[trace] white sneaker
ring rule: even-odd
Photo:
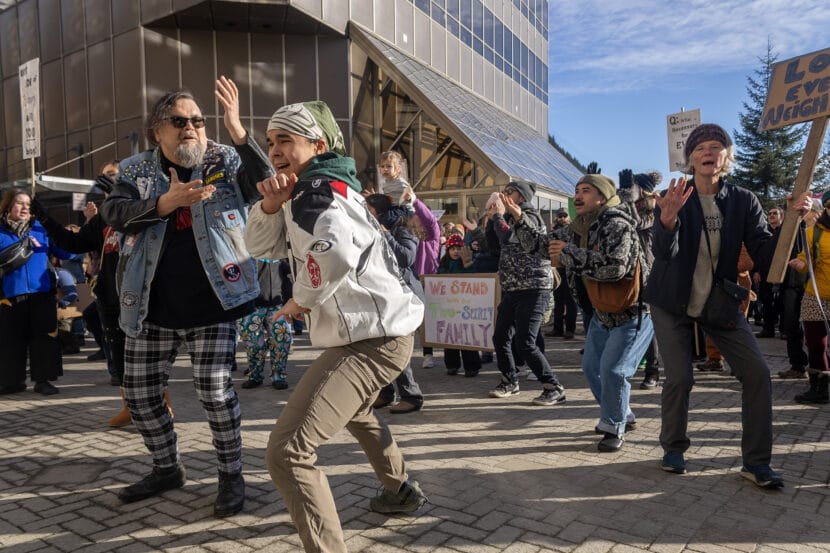
[[[434,368],[435,364],[434,360],[433,355],[425,355],[423,359],[422,366],[422,368]]]

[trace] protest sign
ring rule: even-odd
[[[792,196],[797,198],[809,189],[816,167],[830,117],[830,48],[780,62],[773,66],[767,98],[759,126],[759,132],[767,131],[798,123],[813,120],[795,181]],[[800,221],[800,215],[787,209],[779,234],[778,242],[768,274],[768,282],[775,284],[783,282],[787,265]]]
[[[761,132],[815,119],[822,116],[830,115],[830,48],[824,50],[783,61],[773,65],[768,94],[758,129]]]
[[[699,126],[701,122],[701,113],[699,108],[687,111],[683,111],[673,114],[667,115],[667,126],[669,157],[669,166],[671,171],[679,171],[684,172],[686,167],[685,158],[685,146],[687,137],[695,127]]]
[[[424,322],[421,328],[421,341],[424,346],[471,350],[494,351],[492,340],[497,305],[500,299],[499,275],[488,273],[421,275],[426,300]]]
[[[19,66],[19,82],[22,125],[22,159],[28,159],[40,157],[40,110],[39,91],[40,87],[39,74],[39,58],[35,58]]]

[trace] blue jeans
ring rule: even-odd
[[[582,369],[593,395],[600,405],[600,430],[622,436],[625,430],[625,422],[635,420],[629,406],[630,386],[629,379],[634,375],[641,360],[651,342],[653,334],[653,325],[650,315],[644,313],[640,320],[640,327],[638,331],[638,319],[634,318],[617,327],[609,328],[601,324],[597,317],[592,317],[588,327],[582,364]]]
[[[505,382],[514,383],[518,381],[518,372],[511,348],[513,341],[524,361],[545,388],[550,388],[559,384],[550,367],[545,355],[541,352],[536,343],[543,315],[550,299],[550,290],[539,289],[504,292],[499,306],[494,330],[493,341],[499,370]]]

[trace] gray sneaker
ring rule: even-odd
[[[510,383],[501,382],[499,385],[489,392],[489,396],[495,398],[506,398],[519,393],[519,386],[518,382]]]
[[[533,405],[552,406],[564,402],[566,398],[564,389],[561,385],[557,385],[549,389],[548,388],[544,389],[540,395],[532,400]]]
[[[405,513],[414,512],[428,501],[427,497],[423,493],[417,481],[406,481],[397,493],[393,493],[383,488],[375,497],[370,500],[370,506],[371,510],[381,513]]]

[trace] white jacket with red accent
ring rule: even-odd
[[[293,190],[291,199],[276,214],[265,214],[257,202],[249,212],[245,235],[247,248],[254,257],[277,259],[287,257],[291,260],[295,278],[293,297],[298,305],[310,309],[310,334],[312,343],[319,347],[340,346],[372,338],[405,336],[415,331],[422,323],[424,306],[402,279],[394,256],[373,216],[369,213],[361,196],[344,182],[323,178],[307,178],[303,173]]]

